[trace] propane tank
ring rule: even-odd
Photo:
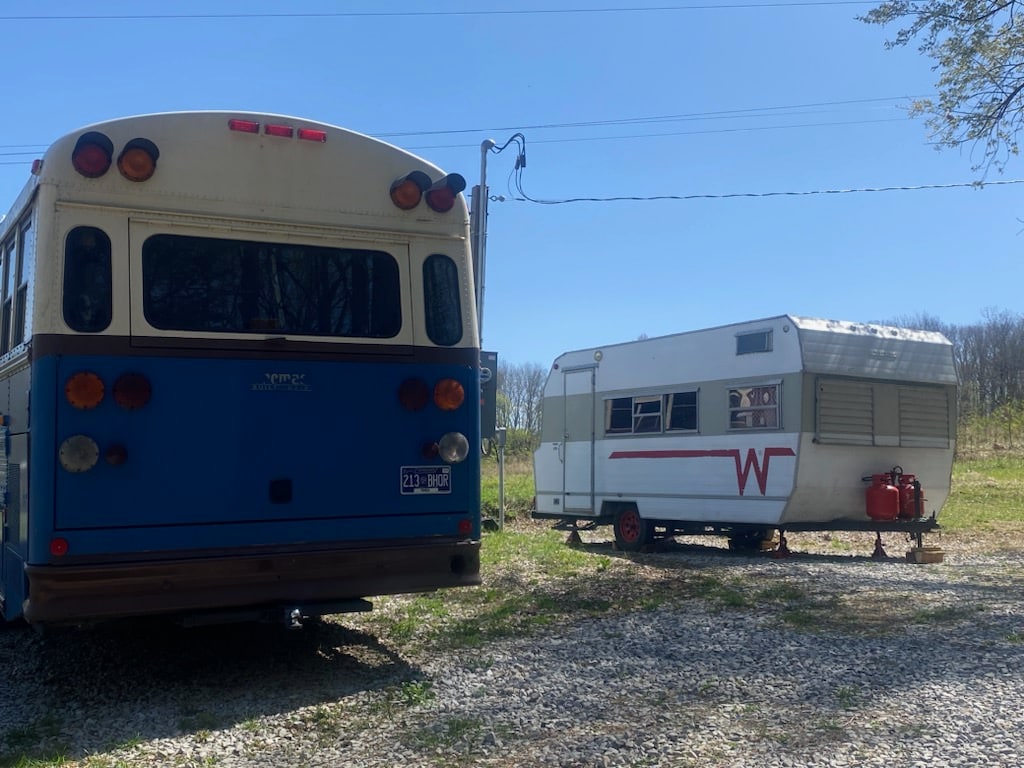
[[[914,519],[924,516],[924,493],[920,483],[913,474],[901,474],[898,480],[899,500],[899,518],[904,519]]]
[[[866,491],[866,508],[867,516],[875,520],[895,520],[900,514],[900,491],[891,481],[892,479],[890,473],[871,474],[871,484]]]

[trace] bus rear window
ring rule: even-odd
[[[401,297],[398,264],[390,254],[374,251],[161,234],[146,239],[142,251],[144,313],[149,324],[158,329],[209,332],[384,338],[394,337],[401,329]]]
[[[425,260],[423,269],[424,275],[424,303],[427,335],[434,344],[448,346],[458,343],[462,337],[462,322],[459,292],[458,270],[453,260],[447,256],[434,253]]]
[[[67,325],[77,332],[98,332],[108,328],[112,318],[112,287],[111,242],[108,236],[99,228],[83,226],[74,228],[68,233],[65,243],[63,289],[63,316]]]

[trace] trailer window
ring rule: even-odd
[[[648,433],[661,432],[663,396],[637,397],[633,399],[633,433]]]
[[[698,427],[697,422],[697,391],[671,393],[667,397],[667,410],[668,416],[667,431],[696,431]]]
[[[772,332],[770,329],[752,332],[737,334],[736,339],[736,354],[739,355],[772,351]]]
[[[781,422],[779,411],[779,384],[729,388],[729,428],[735,430],[752,429],[767,429],[778,428]]]
[[[605,401],[605,433],[610,434],[632,433],[632,420],[633,406],[631,397],[610,399]]]

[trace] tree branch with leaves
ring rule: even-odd
[[[1001,172],[1012,157],[1019,154],[1018,133],[1024,123],[1024,24],[1019,15],[1018,0],[926,0],[922,2],[889,0],[861,17],[862,21],[883,26],[902,25],[895,37],[886,43],[887,48],[907,45],[916,40],[920,52],[934,60],[933,70],[938,72],[937,97],[914,100],[909,113],[914,117],[924,116],[938,147],[959,148],[970,145],[973,169],[985,172],[993,168]]]

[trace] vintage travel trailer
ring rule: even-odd
[[[658,536],[708,533],[728,536],[733,546],[753,546],[781,531],[822,530],[907,531],[917,535],[933,528],[949,492],[956,433],[957,374],[951,342],[938,333],[879,325],[785,316],[569,352],[554,360],[544,391],[541,444],[534,456],[536,499],[534,517],[613,525],[617,544],[625,550],[641,549]]]

